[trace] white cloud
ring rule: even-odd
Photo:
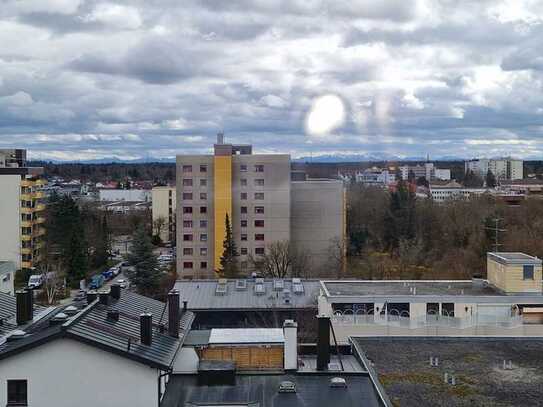
[[[137,8],[109,3],[102,3],[97,5],[95,9],[91,13],[84,17],[84,21],[99,22],[120,29],[138,29],[142,24],[142,19]]]

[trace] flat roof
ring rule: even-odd
[[[372,363],[373,367],[393,404],[398,405],[425,407],[442,406],[531,406],[540,405],[543,397],[543,339],[494,337],[490,338],[480,337],[433,338],[417,337],[358,337],[353,339]],[[444,382],[444,373],[455,375],[457,385],[453,386]],[[512,361],[512,370],[503,370],[503,360]],[[438,358],[440,364],[436,367],[429,366],[431,356]]]
[[[171,376],[163,399],[161,403],[161,407],[176,407],[215,406],[220,405],[240,407],[297,407],[301,406],[324,407],[379,407],[384,405],[377,394],[369,376],[364,374],[356,375],[346,375],[338,373],[334,374],[280,374],[264,373],[236,375],[234,384],[208,385],[202,385],[199,381],[197,375],[175,375]],[[279,384],[284,381],[292,381],[296,387],[296,393],[278,393]],[[343,377],[347,384],[346,388],[330,388],[330,379],[337,376]]]
[[[223,344],[239,344],[260,343],[264,344],[279,343],[284,343],[283,328],[236,328],[230,329],[226,328],[224,329],[212,329],[208,341],[210,345]]]
[[[536,257],[528,255],[524,253],[518,252],[487,252],[487,257],[491,258],[499,262],[507,264],[531,264],[540,265],[542,264],[542,260]]]
[[[320,291],[320,280],[300,280],[302,292],[295,292],[295,287],[292,279],[283,279],[283,289],[274,289],[274,279],[265,279],[262,284],[263,292],[257,292],[255,286],[261,280],[249,278],[250,279],[236,279],[226,280],[225,289],[216,291],[220,281],[216,279],[198,280],[178,280],[175,284],[175,288],[180,292],[181,300],[187,302],[188,309],[194,311],[203,311],[207,310],[218,311],[246,310],[251,311],[270,311],[276,309],[316,309],[318,296]]]

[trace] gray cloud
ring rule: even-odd
[[[543,63],[538,51],[543,41],[542,3],[519,1],[509,10],[505,2],[485,0],[388,0],[370,3],[364,0],[225,1],[125,0],[114,1],[4,0],[0,13],[0,42],[9,46],[0,51],[0,147],[19,146],[28,148],[37,157],[62,159],[119,156],[127,159],[145,156],[170,157],[178,153],[208,152],[216,132],[222,129],[233,142],[253,142],[257,151],[287,151],[296,156],[323,153],[360,153],[383,152],[396,155],[489,155],[510,154],[525,157],[543,157]],[[316,97],[329,93],[336,94],[345,102],[346,123],[327,138],[305,135],[305,117]]]

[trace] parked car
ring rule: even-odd
[[[101,274],[105,280],[110,280],[114,275],[113,271],[110,269],[101,273]]]
[[[28,283],[28,288],[33,289],[39,288],[43,285],[45,278],[43,274],[39,274],[35,275],[31,275],[29,278]]]
[[[115,282],[119,284],[121,288],[126,289],[124,288],[128,288],[128,284],[127,280],[123,279],[117,279],[119,280],[115,280],[117,281]]]
[[[111,268],[108,270],[112,272],[114,276],[117,276],[120,272],[120,267],[116,266]]]
[[[93,276],[89,285],[89,289],[95,289],[93,290],[99,289],[103,285],[105,280],[103,275],[102,274],[98,274],[98,275]]]

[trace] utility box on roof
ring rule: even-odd
[[[525,293],[542,293],[542,260],[538,258],[523,253],[513,252],[491,252],[487,254],[487,278],[489,283],[506,294]]]

